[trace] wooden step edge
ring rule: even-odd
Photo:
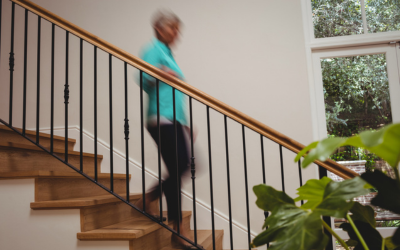
[[[39,132],[39,136],[42,137],[47,138],[51,138],[51,135],[46,133]],[[25,134],[31,135],[35,135],[36,137],[36,131],[29,130],[25,130]],[[54,135],[53,134],[53,139],[58,140],[60,140],[65,141],[65,137]],[[14,131],[8,127],[4,125],[0,125],[0,130],[1,130]],[[68,138],[68,142],[71,142],[76,143],[76,139]],[[15,129],[21,132],[22,132],[22,129],[20,128],[13,128]]]
[[[213,241],[212,230],[199,230],[201,231],[205,231],[209,232],[209,236],[204,240],[203,241],[198,243],[199,245],[203,246],[204,249],[212,249],[213,243]],[[223,235],[224,235],[224,231],[222,230],[215,230],[215,241],[217,245],[218,241],[222,241]]]
[[[31,150],[38,151],[42,151],[42,149],[35,145],[29,145],[11,142],[0,142],[0,147],[14,148]],[[63,154],[66,152],[62,149],[54,148],[53,151],[55,153]],[[80,152],[76,151],[68,151],[68,155],[80,155]],[[86,157],[93,157],[94,159],[94,154],[88,153],[83,153],[83,156]],[[97,157],[99,159],[103,159],[103,156],[98,154]]]
[[[130,229],[125,226],[120,226],[132,222],[130,223],[135,223],[136,227],[138,226],[137,224],[141,222],[136,219],[132,219],[102,228],[97,229],[89,231],[77,233],[77,239],[82,240],[134,240],[149,234],[157,230],[163,229],[167,230],[154,221],[153,224],[142,229]],[[182,211],[182,219],[190,219],[192,212],[190,211]],[[173,226],[173,222],[168,222],[168,224],[171,228]],[[142,220],[146,223],[149,223],[148,218],[147,220]],[[167,212],[164,212],[165,215]]]
[[[85,177],[79,173],[71,169],[71,171],[58,171],[36,170],[21,171],[9,172],[0,172],[0,179],[17,179],[40,178],[87,178]],[[126,174],[118,174],[114,173],[113,175],[113,179],[126,179]],[[103,179],[110,178],[111,175],[108,173],[99,173],[98,176],[99,179]],[[95,173],[92,172],[88,173],[84,173],[90,177],[94,178],[94,174]],[[129,175],[129,180],[131,177],[131,175]]]
[[[72,209],[100,205],[112,203],[123,202],[113,195],[109,194],[109,195],[94,196],[90,197],[77,198],[65,199],[61,200],[45,201],[31,202],[30,205],[31,209],[35,210],[56,209]],[[130,194],[130,201],[138,200],[141,196],[141,194]],[[126,197],[126,194],[118,194],[122,197]]]

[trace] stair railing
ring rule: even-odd
[[[286,136],[182,81],[170,75],[94,35],[27,0],[11,0],[11,42],[9,62],[10,75],[9,90],[9,115],[7,123],[2,117],[0,121],[4,124],[88,179],[152,220],[199,249],[204,249],[198,244],[197,229],[195,177],[196,172],[193,145],[193,117],[192,100],[194,99],[206,106],[209,167],[211,215],[213,243],[213,250],[216,242],[215,233],[213,175],[210,120],[210,109],[217,111],[224,116],[225,146],[227,178],[230,235],[230,249],[234,249],[232,227],[233,221],[231,203],[232,203],[230,177],[228,129],[228,119],[241,123],[243,148],[243,165],[245,185],[247,221],[247,242],[251,243],[251,232],[249,208],[248,174],[246,154],[246,128],[260,134],[260,145],[263,183],[266,184],[266,177],[264,153],[264,137],[278,144],[280,156],[281,182],[283,191],[285,191],[285,180],[282,148],[296,153],[300,152],[305,146]],[[159,200],[160,212],[160,218],[157,219],[145,211],[145,180],[144,143],[143,81],[143,73],[149,74],[156,79],[156,87],[158,92],[160,81],[172,86],[173,103],[175,107],[175,92],[178,90],[189,96],[191,176],[192,181],[193,207],[194,237],[193,241],[181,235],[179,225],[176,231],[162,221],[162,199]],[[128,90],[128,64],[139,70],[140,74],[141,147],[143,211],[130,202],[129,165],[129,143]],[[97,118],[98,112],[97,87],[97,52],[99,48],[109,54],[109,102],[110,156],[110,188],[103,185],[98,181],[97,158],[98,131]],[[113,176],[114,172],[113,159],[113,106],[112,93],[113,89],[112,76],[112,58],[118,58],[124,62],[124,106],[125,116],[124,121],[126,172],[126,198],[114,192]],[[80,166],[74,166],[68,162],[68,147],[67,143],[68,133],[69,75],[69,37],[70,33],[80,38],[79,55],[80,68],[79,85],[79,97],[80,162]],[[94,173],[93,177],[83,171],[83,42],[93,45],[94,89]],[[65,66],[64,102],[65,106],[65,151],[64,158],[57,156],[53,151],[54,123],[54,101],[55,29],[56,25],[65,30],[65,53],[66,57]],[[48,20],[51,24],[51,101],[50,106],[51,110],[50,127],[51,144],[49,149],[42,146],[39,141],[40,115],[41,51],[41,23],[42,19]],[[36,141],[25,136],[26,126],[27,55],[28,34],[28,12],[36,13],[38,26],[37,51],[36,109]],[[16,129],[13,125],[13,98],[14,66],[15,62],[14,51],[15,8],[16,4],[25,9],[24,36],[23,98],[22,131]],[[327,170],[345,179],[355,177],[356,173],[331,160],[325,162],[315,161],[319,168],[320,177],[327,176]],[[160,139],[159,97],[157,93],[157,118],[158,140]],[[161,159],[159,146],[158,155],[158,180],[161,185]],[[2,7],[4,3],[0,0],[0,52],[2,43],[1,31]],[[300,187],[302,184],[301,161],[298,165]],[[177,125],[175,108],[173,124],[176,132]],[[326,217],[326,221],[330,226],[330,218]],[[266,218],[269,212],[264,212]]]

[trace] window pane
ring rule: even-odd
[[[312,4],[312,9],[314,28],[314,33],[316,38],[330,37],[350,35],[359,34],[363,33],[363,26],[361,9],[360,0],[311,0]]]
[[[376,130],[383,126],[392,122],[392,115],[389,94],[389,88],[386,65],[386,58],[384,54],[379,54],[375,55],[371,55],[337,58],[322,59],[321,64],[323,76],[323,83],[327,128],[329,136],[334,137],[348,137],[359,133],[366,130]],[[370,171],[377,169],[386,173],[393,178],[395,177],[393,170],[387,163],[375,155],[363,149],[346,146],[338,149],[330,158],[349,168],[359,173]],[[376,213],[377,227],[386,226],[394,226],[399,225],[400,216],[377,207],[373,207]],[[372,198],[376,196],[376,190],[372,190],[370,194],[356,198],[357,201],[364,205],[369,205]],[[329,172],[328,176],[337,182],[343,179]],[[335,226],[338,227],[344,220],[335,219]]]
[[[400,0],[365,0],[366,8],[366,15],[368,27],[368,32],[373,33],[392,31],[400,30]]]

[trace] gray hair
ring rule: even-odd
[[[172,23],[176,23],[180,24],[181,22],[181,21],[178,16],[171,12],[166,10],[160,10],[153,16],[152,23],[153,28],[163,28],[167,25],[174,24]]]

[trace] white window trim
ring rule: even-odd
[[[314,39],[314,30],[312,18],[312,11],[311,0],[301,0],[302,15],[303,27],[305,39],[305,43],[308,79],[309,83],[310,104],[313,132],[313,140],[320,140],[323,133],[319,131],[320,125],[318,107],[318,101],[316,97],[316,87],[317,83],[314,76],[313,53],[320,52],[320,51],[335,48],[339,48],[374,45],[381,44],[387,44],[393,41],[400,41],[400,31],[385,32],[379,33],[371,33],[347,36],[323,38]],[[400,58],[398,64],[400,68]],[[400,52],[398,52],[399,56],[400,57]]]
[[[303,21],[306,38],[306,44],[313,50],[317,50],[333,48],[356,46],[365,45],[373,45],[383,43],[388,43],[392,41],[400,41],[400,31],[393,31],[377,33],[368,33],[367,28],[365,8],[364,3],[363,5],[364,0],[361,0],[362,6],[362,15],[364,31],[364,34],[353,35],[323,38],[314,38],[314,30],[312,18],[312,11],[311,0],[301,0],[302,3]]]

